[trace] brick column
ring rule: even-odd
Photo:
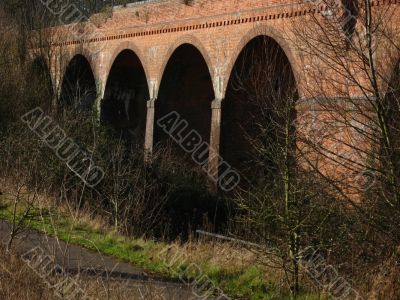
[[[93,109],[95,113],[97,121],[100,123],[101,119],[101,107],[102,103],[105,93],[105,83],[100,79],[99,78],[96,82],[96,98]]]
[[[213,192],[217,192],[218,188],[219,158],[220,141],[221,121],[221,115],[222,99],[216,99],[211,103],[212,114],[211,121],[210,144],[209,151],[208,172],[209,180],[208,182],[209,186],[209,190]]]
[[[96,98],[95,103],[93,108],[97,118],[100,124],[101,116],[101,107],[103,99],[104,99],[106,86],[108,77],[108,71],[104,68],[104,64],[101,59],[98,63],[98,67],[92,72],[97,72],[93,75],[95,76],[96,88]]]
[[[51,109],[54,113],[58,112],[59,108],[60,90],[61,90],[60,85],[60,77],[59,73],[53,72],[51,72],[52,85],[53,91],[54,92],[52,100]]]
[[[147,111],[146,126],[144,152],[145,150],[145,161],[149,161],[151,158],[153,148],[154,134],[155,109],[155,103],[156,99],[151,99],[147,101]]]

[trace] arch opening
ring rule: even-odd
[[[33,106],[40,106],[43,110],[47,112],[51,110],[53,98],[54,98],[54,91],[50,71],[46,62],[43,57],[37,57],[32,63],[27,73],[27,82],[29,82],[30,88],[30,92],[29,96],[28,103]]]
[[[291,135],[295,136],[295,120],[296,116],[295,103],[298,97],[297,87],[294,73],[288,58],[283,50],[275,40],[265,35],[261,35],[252,39],[243,49],[239,55],[233,67],[228,84],[225,98],[222,105],[221,138],[220,152],[223,159],[241,174],[242,184],[246,184],[244,178],[250,181],[265,178],[273,180],[278,170],[277,162],[279,159],[281,146],[285,141],[285,124],[290,124],[289,128]],[[291,147],[295,148],[294,138]],[[225,170],[220,170],[221,175]]]
[[[385,115],[387,122],[388,128],[389,138],[391,142],[391,149],[384,149],[384,146],[382,146],[381,153],[381,157],[383,161],[382,164],[393,164],[397,173],[395,176],[398,181],[400,178],[400,111],[400,61],[398,61],[395,66],[388,84],[388,88],[385,99],[385,108],[386,112]],[[391,168],[387,165],[387,169]],[[383,142],[382,145],[386,145]]]
[[[88,111],[92,110],[94,104],[97,96],[97,91],[95,78],[89,62],[83,55],[76,55],[70,62],[67,67],[63,78],[60,97],[61,106],[65,109],[70,109],[80,111]]]
[[[202,142],[209,142],[211,125],[211,103],[215,97],[212,80],[207,63],[200,51],[195,46],[186,43],[178,47],[169,59],[166,65],[161,82],[155,109],[156,111],[156,124],[158,120],[172,112],[177,112],[179,116],[179,120],[185,120],[189,124],[181,131],[179,131],[179,137],[184,137],[193,130],[199,134]],[[166,143],[171,140],[171,135],[167,133],[159,126],[155,125],[154,138],[155,143]],[[174,141],[173,144],[179,153],[185,152]],[[208,155],[208,148],[203,153],[204,157]],[[195,163],[189,158],[189,164]]]
[[[393,106],[398,105],[400,98],[400,62],[399,60],[396,64],[389,81],[388,85],[388,89],[386,95],[386,99],[389,111],[389,114],[393,114],[393,113],[397,112],[399,107],[395,107]],[[396,119],[394,115],[389,115],[389,116],[392,120]]]
[[[132,50],[126,49],[121,52],[114,61],[109,74],[101,107],[101,119],[103,124],[108,125],[114,129],[114,133],[124,137],[131,141],[135,141],[139,143],[143,143],[144,139],[146,124],[146,115],[147,109],[146,104],[149,97],[149,92],[145,72],[142,64],[139,58]]]

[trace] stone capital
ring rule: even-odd
[[[221,109],[222,105],[222,101],[224,100],[220,99],[214,99],[211,103],[211,109]]]
[[[155,103],[156,99],[152,98],[154,99],[149,99],[147,102],[147,108],[153,108],[155,107]]]

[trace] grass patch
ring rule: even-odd
[[[169,244],[148,240],[127,238],[111,230],[101,231],[82,221],[75,221],[72,217],[65,214],[47,209],[33,208],[28,219],[24,223],[24,227],[46,234],[57,237],[61,240],[112,256],[125,262],[131,263],[144,269],[150,274],[167,279],[176,280],[181,276],[190,282],[199,276],[199,272],[231,297],[245,299],[291,299],[286,293],[281,294],[274,281],[267,280],[267,276],[261,267],[249,264],[236,267],[228,263],[219,264],[203,257],[199,253],[199,246],[205,257],[215,257],[215,252],[205,244],[194,243],[192,249],[179,244]],[[9,200],[3,194],[0,198],[0,219],[12,221],[13,216]],[[323,299],[311,295],[305,295],[298,299],[306,300]],[[169,264],[172,258],[179,257],[174,264]],[[17,218],[21,216],[22,208],[18,208]],[[197,268],[192,267],[194,262]]]

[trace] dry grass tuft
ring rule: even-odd
[[[175,243],[176,248],[187,256],[190,261],[201,265],[206,262],[211,265],[217,266],[229,272],[237,272],[257,263],[257,256],[250,250],[230,242],[222,243],[218,242],[190,241],[182,245]]]
[[[400,247],[398,247],[397,250],[392,257],[383,264],[374,275],[371,291],[368,298],[370,300],[393,299],[400,299]]]
[[[48,300],[57,299],[52,292],[35,272],[26,265],[17,254],[7,253],[4,248],[0,246],[0,299],[5,300],[13,300],[17,299],[24,300]]]
[[[186,299],[188,291],[173,285],[169,286],[152,282],[144,282],[128,280],[116,280],[101,276],[95,277],[85,277],[85,275],[79,274],[73,276],[76,278],[77,286],[84,294],[81,293],[65,295],[65,299],[84,299],[83,294],[91,299],[124,300],[129,299],[133,300],[158,299]],[[21,258],[18,252],[7,253],[4,248],[0,246],[0,300],[52,300],[61,299],[56,293],[56,286],[48,286],[45,280],[35,273]],[[51,277],[51,282],[63,282],[64,277]]]

